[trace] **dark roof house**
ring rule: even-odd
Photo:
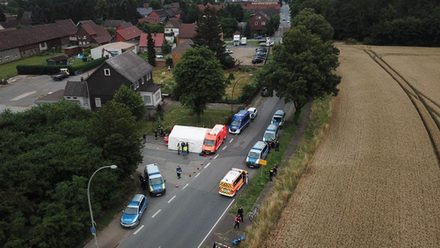
[[[66,97],[68,93],[79,97],[87,92],[91,110],[95,110],[112,99],[114,94],[122,85],[126,85],[132,89],[140,93],[144,101],[145,106],[150,107],[155,107],[162,102],[160,86],[154,84],[152,76],[153,67],[144,60],[132,52],[129,51],[108,59],[91,74],[85,81],[86,87],[82,85],[70,86],[73,89],[68,89],[66,85]]]

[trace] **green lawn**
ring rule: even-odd
[[[160,123],[166,130],[170,130],[174,125],[185,125],[203,127],[210,128],[217,124],[221,124],[225,123],[226,119],[230,114],[230,109],[206,109],[204,113],[198,121],[197,116],[190,112],[190,110],[182,106],[178,102],[173,102],[165,107],[165,111],[163,119]],[[156,121],[146,121],[142,122],[141,130],[145,133],[151,134],[153,129],[159,125],[159,121],[155,120]]]
[[[56,53],[58,54],[42,55],[38,55],[31,57],[23,59],[0,65],[0,79],[7,79],[9,78],[17,75],[16,66],[19,65],[35,65],[46,64],[46,59],[52,57],[57,56],[62,54],[60,53]]]

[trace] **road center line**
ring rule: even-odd
[[[197,247],[198,248],[200,248],[205,241],[213,230],[218,223],[223,217],[227,211],[231,206],[234,202],[235,200],[234,198],[226,208],[222,214],[215,223],[212,227],[208,233]]]
[[[152,218],[156,218],[154,217],[161,212],[161,210],[160,208],[157,212],[156,210],[156,213],[152,215]]]
[[[196,178],[200,175],[200,171],[199,173],[195,175],[195,179]]]
[[[15,97],[16,98],[14,98],[9,101],[17,101],[21,99],[36,93],[36,91],[30,91],[32,92],[28,92]]]
[[[208,163],[204,166],[205,169],[208,168],[211,163],[210,162]]]
[[[222,149],[222,151],[226,149],[227,147],[228,146],[224,146]]]
[[[144,228],[144,225],[140,226],[133,234],[134,235],[136,235],[140,230]]]
[[[235,138],[231,138],[229,142],[230,143],[232,143],[234,139]]]
[[[176,195],[174,195],[169,201],[168,199],[168,203],[169,203],[175,199]]]
[[[183,190],[190,184],[188,183],[181,189]]]
[[[215,159],[220,155],[218,154],[213,158]]]

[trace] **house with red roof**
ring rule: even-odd
[[[196,35],[196,23],[194,23],[188,24],[184,23],[180,25],[179,34],[177,37],[177,44],[179,44],[186,40],[188,40],[193,39]]]
[[[162,47],[164,44],[164,42],[165,38],[164,33],[153,33],[151,34],[154,42],[154,47],[157,55],[162,53]],[[141,52],[147,52],[148,36],[148,34],[144,33],[142,33],[140,37],[139,46],[140,53]]]
[[[112,38],[108,31],[103,27],[98,25],[91,20],[84,20],[86,21],[81,21],[77,23],[78,32],[76,33],[76,37],[78,45],[84,47],[96,46],[104,44],[111,42]]]
[[[250,28],[251,32],[256,32],[264,30],[264,29],[269,22],[270,18],[270,17],[263,12],[261,11],[259,11],[254,14],[253,13],[249,19],[248,24]]]
[[[117,42],[121,42],[119,41],[126,42],[133,42],[137,43],[139,41],[140,37],[143,32],[138,28],[135,26],[130,26],[128,27],[118,27],[118,29],[116,31],[116,36],[115,38]]]

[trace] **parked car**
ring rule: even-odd
[[[52,75],[52,79],[55,81],[61,81],[66,78],[69,77],[70,74],[67,68],[61,68],[59,73]]]
[[[256,52],[260,51],[267,52],[268,49],[265,47],[261,46],[257,48],[256,47]]]
[[[283,125],[285,116],[285,112],[282,110],[277,110],[274,114],[271,121],[271,124],[275,124],[280,126],[281,127]]]
[[[260,166],[260,160],[265,160],[268,154],[270,149],[269,145],[265,142],[261,141],[257,141],[253,147],[252,147],[247,156],[246,160],[246,164],[248,167],[255,168],[259,168]]]
[[[262,35],[258,35],[254,37],[254,38],[258,40],[263,39],[264,39],[264,36]]]
[[[252,59],[252,64],[258,64],[264,62],[264,58],[258,57],[256,57]]]
[[[136,194],[128,204],[126,208],[123,211],[120,221],[121,226],[126,227],[132,227],[137,226],[140,222],[140,220],[145,211],[147,207],[147,198],[145,195],[141,194]]]
[[[251,107],[247,110],[250,114],[251,121],[252,119],[253,121],[256,117],[258,113],[257,109],[255,107]]]
[[[267,53],[265,52],[258,52],[254,55],[257,57],[266,57],[267,55]]]

